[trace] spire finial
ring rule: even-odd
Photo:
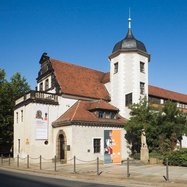
[[[129,13],[128,24],[128,28],[131,29],[131,17],[130,12],[131,14],[130,9],[129,7]]]

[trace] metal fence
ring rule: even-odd
[[[96,159],[92,160],[82,160],[76,157],[76,156],[66,161],[68,162],[72,162],[72,164],[63,164],[59,161],[55,155],[54,158],[50,159],[45,158],[40,155],[39,157],[32,157],[28,155],[25,157],[20,157],[18,154],[16,158],[9,157],[5,157],[1,154],[1,164],[0,166],[5,167],[6,167],[35,170],[44,170],[52,172],[62,172],[78,174],[86,174],[101,175],[103,172],[108,173],[106,172],[111,173],[112,168],[113,164],[104,164],[102,159],[101,161],[98,157]],[[135,175],[135,173],[131,174],[131,167],[137,166],[135,167],[137,167],[141,165],[141,163],[134,160],[130,160],[128,157],[127,160],[123,160],[123,161],[119,166],[119,171],[114,174],[118,175],[122,174],[124,178],[128,178]],[[165,181],[169,181],[169,172],[168,159],[166,159],[165,171],[165,175],[161,177],[164,177]]]

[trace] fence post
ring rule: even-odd
[[[127,178],[131,177],[130,176],[129,167],[129,156],[127,159]]]
[[[11,159],[10,161],[11,158],[9,153],[9,167],[10,165]]]
[[[166,158],[166,176],[168,182],[169,180],[169,169],[168,162],[168,158]]]
[[[54,169],[56,172],[56,156],[55,154],[54,161]]]
[[[168,182],[169,180],[169,169],[168,162],[168,158],[166,158],[166,176],[163,176],[166,181]]]
[[[76,156],[74,156],[74,173],[76,173]]]
[[[19,155],[17,155],[17,167],[19,167]]]
[[[97,157],[97,175],[100,175],[99,170],[99,157]]]
[[[40,171],[42,168],[42,156],[40,154]]]
[[[1,165],[3,165],[3,154],[1,154]]]
[[[27,168],[29,168],[29,155],[27,155]]]

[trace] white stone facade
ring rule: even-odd
[[[120,114],[126,118],[128,119],[130,117],[129,113],[130,111],[128,107],[129,106],[125,106],[125,95],[131,93],[132,93],[132,102],[134,103],[138,103],[141,97],[147,97],[148,99],[148,58],[144,56],[134,52],[129,52],[125,53],[121,53],[117,56],[113,58],[111,58],[110,63],[110,81],[111,99],[111,103],[115,106],[120,109]],[[144,94],[140,94],[140,82],[142,82],[146,85],[144,85],[145,90]],[[140,62],[144,62],[144,72],[140,72]],[[118,71],[116,74],[114,71],[114,64],[118,62]]]

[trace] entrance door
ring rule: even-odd
[[[60,134],[59,137],[60,145],[59,143],[60,149],[60,159],[65,159],[65,142],[63,134]]]

